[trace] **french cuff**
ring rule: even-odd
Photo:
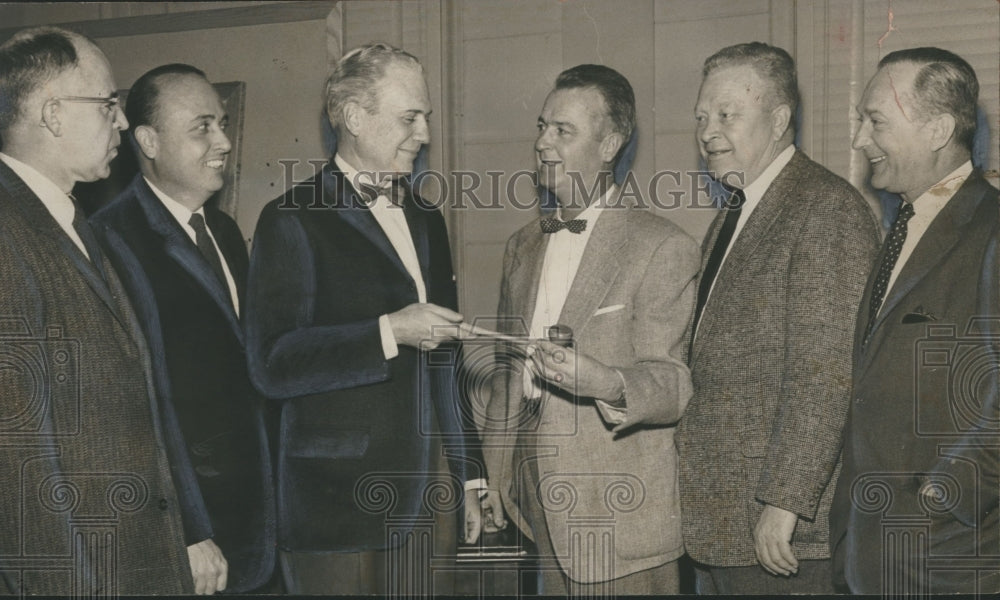
[[[382,346],[386,360],[392,359],[398,356],[399,352],[398,346],[390,324],[388,315],[381,315],[378,320]]]
[[[464,489],[467,492],[475,490],[479,491],[479,496],[482,497],[488,488],[488,481],[484,478],[477,479],[471,480],[465,482]]]
[[[624,375],[619,369],[614,369],[622,382],[623,390],[619,398],[613,401],[609,401],[600,399],[595,399],[595,404],[603,419],[607,422],[613,425],[620,425],[626,420],[627,414],[626,395],[627,397],[627,386]]]

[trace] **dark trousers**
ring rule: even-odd
[[[696,590],[699,595],[779,595],[802,594],[834,594],[834,589],[832,583],[831,560],[800,560],[797,574],[790,577],[773,576],[758,565],[741,567],[715,567],[699,564],[695,564]]]
[[[357,552],[305,552],[279,551],[279,560],[287,592],[294,595],[372,595],[385,596],[390,594],[408,597],[450,595],[454,593],[455,569],[429,569],[414,573],[409,567],[414,563],[406,558],[419,555],[438,562],[442,559],[455,560],[459,536],[459,515],[465,514],[460,502],[459,514],[453,512],[435,512],[429,543],[419,536],[410,536],[404,544],[397,548]],[[448,465],[439,442],[432,442],[431,451],[437,462],[435,470],[441,473],[448,473]]]

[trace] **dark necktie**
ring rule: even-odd
[[[199,250],[209,264],[224,288],[228,292],[228,284],[225,277],[224,270],[215,245],[207,230],[204,218],[200,213],[193,213],[188,223],[195,231],[196,235],[196,244]]]
[[[575,234],[579,234],[585,230],[587,225],[587,220],[583,219],[575,219],[564,221],[550,217],[541,219],[540,224],[542,232],[546,234],[550,234],[565,229]]]
[[[692,331],[696,328],[714,281],[720,268],[735,231],[742,207],[746,199],[743,189],[733,189],[730,197],[725,206],[726,215],[701,277],[698,290],[697,302]]]
[[[895,265],[899,258],[907,233],[907,222],[915,214],[912,204],[904,201],[891,228],[885,243],[886,250],[873,286],[869,311],[869,315],[864,338],[864,345],[867,345],[873,330],[883,300],[887,291],[887,287]]]
[[[99,244],[96,239],[90,226],[74,197],[70,195],[75,210],[72,225],[80,238],[89,256],[90,260],[104,280],[107,280],[103,265],[102,255]]]
[[[377,186],[358,183],[358,190],[368,204],[373,204],[378,196],[386,196],[394,206],[402,207],[407,193],[407,185],[405,179],[401,177],[390,181],[389,185]]]

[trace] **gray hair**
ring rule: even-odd
[[[879,68],[898,63],[911,63],[920,67],[913,81],[914,104],[923,119],[944,113],[952,115],[955,120],[955,137],[959,144],[971,151],[977,123],[976,115],[979,87],[976,73],[969,63],[954,53],[935,47],[923,47],[895,51],[882,58],[879,63]]]
[[[6,131],[16,123],[24,102],[29,95],[47,82],[78,65],[79,60],[76,45],[81,42],[93,42],[84,36],[62,28],[43,26],[21,30],[0,46],[0,132]]]
[[[773,90],[776,100],[775,105],[785,104],[789,106],[792,115],[789,126],[794,132],[794,120],[800,102],[795,64],[792,58],[784,49],[760,42],[751,42],[730,46],[722,49],[705,60],[702,73],[704,78],[717,69],[734,66],[750,66]]]
[[[410,53],[381,42],[376,42],[357,47],[343,56],[326,81],[325,90],[325,103],[330,122],[334,129],[338,128],[343,115],[344,106],[349,102],[358,102],[366,111],[373,112],[377,103],[376,86],[390,64],[397,63],[409,64],[417,68],[423,69],[418,59]]]

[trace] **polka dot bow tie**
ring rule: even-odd
[[[554,218],[543,218],[540,223],[542,232],[546,234],[555,233],[563,229],[570,231],[571,233],[578,234],[582,232],[586,229],[587,223],[586,219],[575,219],[564,221]]]

